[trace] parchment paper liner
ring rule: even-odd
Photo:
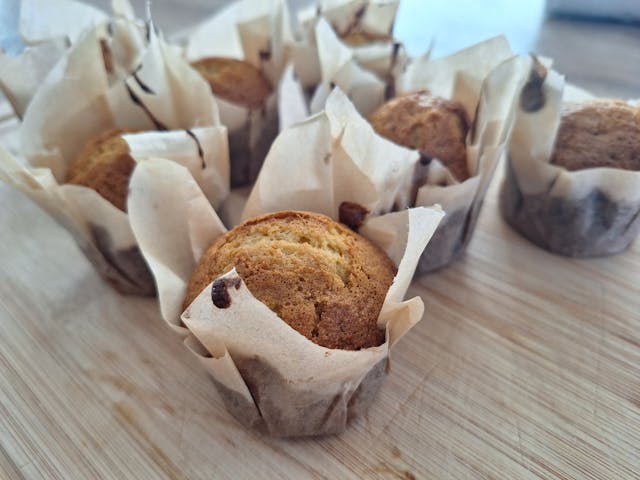
[[[18,118],[22,118],[29,102],[47,75],[69,47],[68,39],[64,38],[57,38],[40,43],[27,46],[22,54],[15,56],[11,56],[0,50],[0,89],[11,105]]]
[[[23,0],[20,5],[20,22],[19,27],[20,35],[26,46],[24,51],[19,55],[14,56],[7,54],[0,49],[0,89],[5,95],[18,117],[21,119],[29,102],[48,73],[71,45],[85,29],[107,20],[107,14],[92,6],[63,0],[56,2],[44,0]]]
[[[121,292],[144,295],[154,294],[154,285],[138,249],[126,215],[88,187],[64,184],[68,164],[87,140],[114,127],[141,129],[206,127],[183,131],[154,132],[125,135],[132,157],[139,162],[153,156],[162,156],[188,166],[213,204],[218,205],[228,192],[228,159],[226,129],[219,125],[217,109],[206,82],[185,62],[179,53],[166,45],[150,27],[148,43],[143,29],[130,20],[118,19],[90,30],[73,46],[51,72],[27,108],[21,130],[22,153],[35,168],[26,168],[4,151],[0,151],[0,178],[31,198],[70,232],[88,258],[105,278]],[[100,40],[111,52],[111,71],[106,71]]]
[[[262,109],[254,110],[216,97],[220,110],[221,122],[228,128],[231,164],[231,183],[232,187],[245,185],[254,181],[271,143],[278,131],[277,89],[290,53],[289,50],[293,40],[289,24],[289,14],[285,0],[241,0],[222,10],[217,14],[204,22],[189,36],[185,54],[189,62],[212,56],[244,60],[261,69],[273,87],[273,92],[266,100]]]
[[[548,70],[543,83],[532,91],[543,101],[535,111],[527,111],[520,101],[506,165],[506,176],[501,188],[500,203],[503,216],[512,227],[535,244],[552,252],[575,257],[598,256],[616,253],[626,249],[640,231],[640,172],[605,167],[571,171],[549,163],[560,122],[562,101],[581,101],[594,98],[584,92],[565,88],[564,77],[552,70]],[[522,95],[531,95],[531,82],[528,83],[529,92]]]
[[[440,204],[447,213],[422,256],[418,269],[419,274],[443,267],[462,254],[472,235],[485,194],[512,128],[516,97],[529,72],[530,58],[513,56],[505,38],[498,37],[438,60],[416,59],[399,78],[399,94],[426,89],[436,95],[461,102],[473,124],[467,139],[468,171],[477,173],[460,184],[436,158],[422,166],[418,152],[396,146],[376,135],[368,123],[357,114],[343,93],[334,93],[326,100],[325,113],[293,127],[275,141],[243,214],[244,218],[264,212],[292,207],[318,211],[315,198],[328,196],[362,205],[373,215],[414,206]],[[347,158],[360,167],[345,172],[343,178],[332,179],[326,166],[327,158],[337,163]],[[352,177],[366,177],[371,186],[370,190],[360,192],[350,187]],[[264,182],[269,192],[279,183],[278,197],[260,198]]]
[[[188,282],[198,260],[204,251],[226,229],[186,170],[174,163],[160,160],[141,163],[132,177],[129,210],[133,228],[141,249],[156,279],[162,316],[173,329],[187,336],[185,343],[199,358],[211,375],[230,412],[243,424],[277,436],[317,435],[338,433],[346,427],[347,422],[365,411],[384,376],[390,348],[422,317],[423,305],[419,296],[402,302],[419,256],[442,215],[439,209],[418,208],[405,210],[369,219],[360,231],[386,251],[399,268],[393,284],[387,294],[378,322],[386,331],[386,341],[382,346],[356,351],[328,349],[315,344],[291,328],[263,304],[254,298],[233,269],[216,281],[225,283],[230,300],[229,308],[218,308],[213,304],[210,284],[180,316]],[[354,178],[354,185],[367,180]],[[333,210],[328,204],[324,210]]]
[[[301,40],[296,43],[293,52],[296,75],[304,89],[313,93],[310,103],[311,112],[316,113],[322,110],[327,97],[334,86],[338,86],[349,95],[359,111],[365,115],[382,102],[387,94],[393,91],[395,75],[403,68],[406,58],[402,44],[392,39],[380,40],[364,45],[349,45],[339,37],[355,30],[369,34],[390,37],[399,4],[399,0],[338,0],[321,2],[318,6],[311,6],[298,12]]]

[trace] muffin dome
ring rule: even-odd
[[[377,327],[377,321],[384,299],[396,273],[395,266],[385,253],[363,237],[323,215],[305,212],[284,211],[269,214],[249,220],[228,232],[211,245],[200,260],[189,283],[184,304],[185,309],[208,284],[234,267],[254,296],[266,305],[294,329],[319,345],[330,348],[355,350],[379,345],[384,342],[385,332]]]
[[[248,62],[229,58],[209,57],[197,61],[191,64],[203,77],[209,84],[214,95],[230,102],[254,109],[262,108],[272,89],[269,83],[260,70]]]
[[[129,154],[129,147],[121,135],[133,130],[114,129],[89,141],[71,163],[67,173],[67,183],[86,186],[94,190],[120,210],[126,211],[126,203],[129,181],[131,175],[136,164]]]
[[[467,164],[466,147],[466,138],[469,127],[469,122],[463,106],[457,102],[451,101],[423,92],[418,92],[397,97],[385,103],[370,115],[369,121],[378,134],[400,145],[418,150],[429,158],[436,158],[448,168],[460,183],[470,177]]]
[[[593,100],[593,101],[569,103],[563,104],[561,121],[555,144],[551,163],[572,171],[590,168],[607,167],[629,170],[640,170],[640,108],[631,106],[625,102],[610,100]]]

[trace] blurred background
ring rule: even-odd
[[[640,97],[640,0],[402,0],[394,30],[395,36],[404,42],[410,54],[417,55],[425,51],[433,43],[433,56],[437,57],[445,55],[495,35],[505,34],[515,52],[523,54],[533,52],[553,58],[556,68],[567,76],[568,80],[598,95],[631,98]],[[227,0],[152,0],[152,12],[156,23],[168,37],[180,38],[190,27],[231,2]],[[0,0],[0,45],[11,44],[6,38],[14,35],[19,9],[20,0]],[[91,4],[109,11],[111,0],[85,0]],[[292,8],[296,9],[316,2],[312,0],[288,0]],[[131,0],[138,14],[144,15],[145,0]]]

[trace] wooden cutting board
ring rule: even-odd
[[[0,479],[58,479],[367,478],[394,479],[444,478],[596,478],[609,479],[640,478],[640,241],[624,254],[602,259],[576,260],[555,256],[537,248],[513,232],[498,216],[496,194],[501,178],[495,178],[467,255],[452,267],[414,281],[408,295],[421,295],[426,305],[425,317],[392,352],[391,372],[370,413],[341,436],[300,440],[273,439],[245,430],[227,414],[208,376],[161,320],[155,300],[119,296],[98,277],[67,234],[27,198],[0,184]],[[1,144],[12,144],[17,122],[13,120],[0,125]]]

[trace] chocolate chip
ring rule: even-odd
[[[169,130],[163,123],[158,120],[135,92],[131,88],[125,81],[124,85],[127,91],[132,102],[140,107],[152,122],[155,126],[157,130],[164,131]]]
[[[148,19],[145,23],[145,37],[147,42],[150,42],[152,30],[154,29],[154,25],[150,19]],[[149,3],[146,5],[150,5],[150,1]]]
[[[359,228],[363,223],[366,216],[370,211],[363,206],[353,202],[345,202],[340,203],[339,210],[339,221],[353,230],[357,232]]]
[[[395,79],[393,73],[395,67],[398,59],[398,54],[402,46],[401,43],[395,42],[394,41],[393,45],[391,61],[389,65],[389,68],[385,76],[385,80],[386,84],[384,95],[385,100],[389,100],[395,97],[396,92],[395,83]]]
[[[521,92],[520,99],[520,107],[526,112],[533,113],[543,108],[545,104],[545,96],[543,88],[543,84],[548,72],[546,68],[537,58],[535,55],[531,54],[533,61],[533,66],[528,80]]]
[[[186,132],[194,141],[196,144],[199,157],[201,161],[201,168],[204,169],[206,168],[206,163],[205,163],[203,150],[200,142],[197,136],[189,129],[186,130]]]
[[[367,9],[367,5],[363,5],[359,10],[355,12],[354,18],[357,22],[358,21],[363,18],[365,13]]]
[[[398,53],[402,46],[402,43],[398,42],[394,42],[393,45],[392,54],[393,64],[396,61]]]
[[[142,67],[141,63],[135,70],[132,75],[134,79],[142,90],[146,93],[149,94],[155,95],[156,93],[145,83],[141,80],[138,74]]]
[[[99,43],[103,59],[104,66],[107,73],[111,74],[114,70],[112,54],[107,42],[106,39],[100,39]]]
[[[232,278],[220,278],[215,280],[212,285],[211,295],[213,304],[218,308],[225,309],[230,307],[231,303],[231,298],[228,292],[228,287],[234,287],[236,290],[240,288],[241,282],[239,277]]]
[[[389,100],[395,97],[395,85],[392,78],[391,78],[385,87],[384,96],[385,100]]]
[[[260,50],[259,53],[259,57],[261,61],[267,61],[271,59],[271,52],[267,50],[266,51],[262,50]]]
[[[430,164],[433,159],[428,155],[422,152],[420,154],[420,160],[419,160],[421,165],[426,166]]]

